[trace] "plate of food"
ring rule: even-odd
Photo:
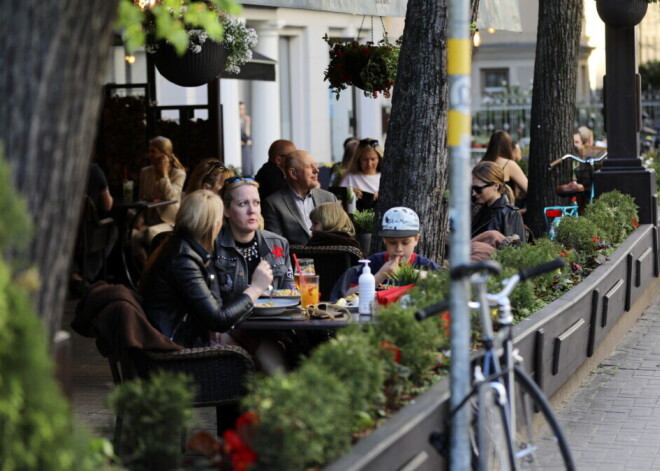
[[[294,308],[299,305],[301,299],[292,299],[277,297],[269,298],[268,296],[257,300],[254,304],[254,311],[253,315],[262,316],[272,316],[281,314],[288,309]]]
[[[293,289],[274,289],[272,293],[273,298],[296,299],[300,299],[301,294],[299,290]],[[262,297],[265,298],[270,298],[271,292],[269,291],[265,291]]]
[[[353,294],[343,298],[339,298],[334,304],[338,306],[343,307],[347,309],[351,312],[357,312],[359,307],[359,298],[357,294]]]

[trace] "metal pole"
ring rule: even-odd
[[[470,66],[471,56],[470,33],[470,0],[448,0],[448,24],[447,61],[449,92],[448,137],[450,175],[449,187],[450,191],[449,212],[450,236],[450,266],[468,263],[470,250],[469,243],[471,232],[470,193],[469,188],[471,184],[470,165],[471,118],[470,101]],[[470,288],[468,280],[451,281],[450,301],[451,321],[450,331],[451,337],[451,408],[455,408],[469,391],[470,379],[469,345],[470,341],[470,317],[467,305],[470,295]],[[470,470],[471,461],[469,442],[469,408],[465,407],[453,417],[451,432],[450,470],[455,471]]]

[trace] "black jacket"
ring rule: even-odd
[[[502,196],[490,206],[483,205],[481,209],[473,216],[472,223],[472,237],[489,230],[497,230],[505,236],[510,236],[514,234],[518,234],[522,243],[525,243],[525,231],[521,213],[517,207],[509,203],[506,196]]]
[[[152,265],[145,273],[140,282],[140,292],[144,298],[143,305],[148,318],[162,333],[175,342],[186,347],[205,346],[209,344],[209,331],[225,332],[249,315],[254,307],[249,296],[241,293],[224,307],[219,292],[217,278],[206,269],[212,257],[194,239],[175,233],[165,244]]]
[[[263,202],[270,195],[282,189],[287,185],[285,177],[281,169],[275,164],[273,162],[267,161],[259,170],[255,176],[255,180],[259,183],[259,189],[260,200]]]

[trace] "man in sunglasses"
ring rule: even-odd
[[[284,173],[284,159],[287,154],[296,150],[295,144],[288,140],[280,140],[273,141],[268,151],[268,160],[259,170],[255,176],[255,180],[259,183],[259,189],[260,201],[265,201],[268,196],[286,187],[286,181]]]
[[[311,236],[311,227],[312,223],[309,216],[310,211],[320,204],[327,202],[337,202],[336,196],[331,193],[318,188],[319,184],[318,179],[319,169],[313,156],[309,152],[297,150],[288,154],[284,160],[284,169],[287,185],[282,189],[274,193],[262,202],[262,212],[265,222],[265,229],[280,235],[287,239],[290,244],[306,244]]]

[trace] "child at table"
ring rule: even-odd
[[[414,252],[420,238],[420,227],[418,215],[411,209],[404,207],[394,207],[385,212],[382,223],[382,229],[378,235],[382,237],[387,251],[369,255],[371,271],[374,275],[377,287],[386,281],[389,274],[394,274],[403,263],[407,264],[421,270],[435,270],[440,267],[437,263]],[[357,292],[358,278],[361,272],[361,267],[352,267],[344,273],[335,285],[330,298],[334,300]]]

